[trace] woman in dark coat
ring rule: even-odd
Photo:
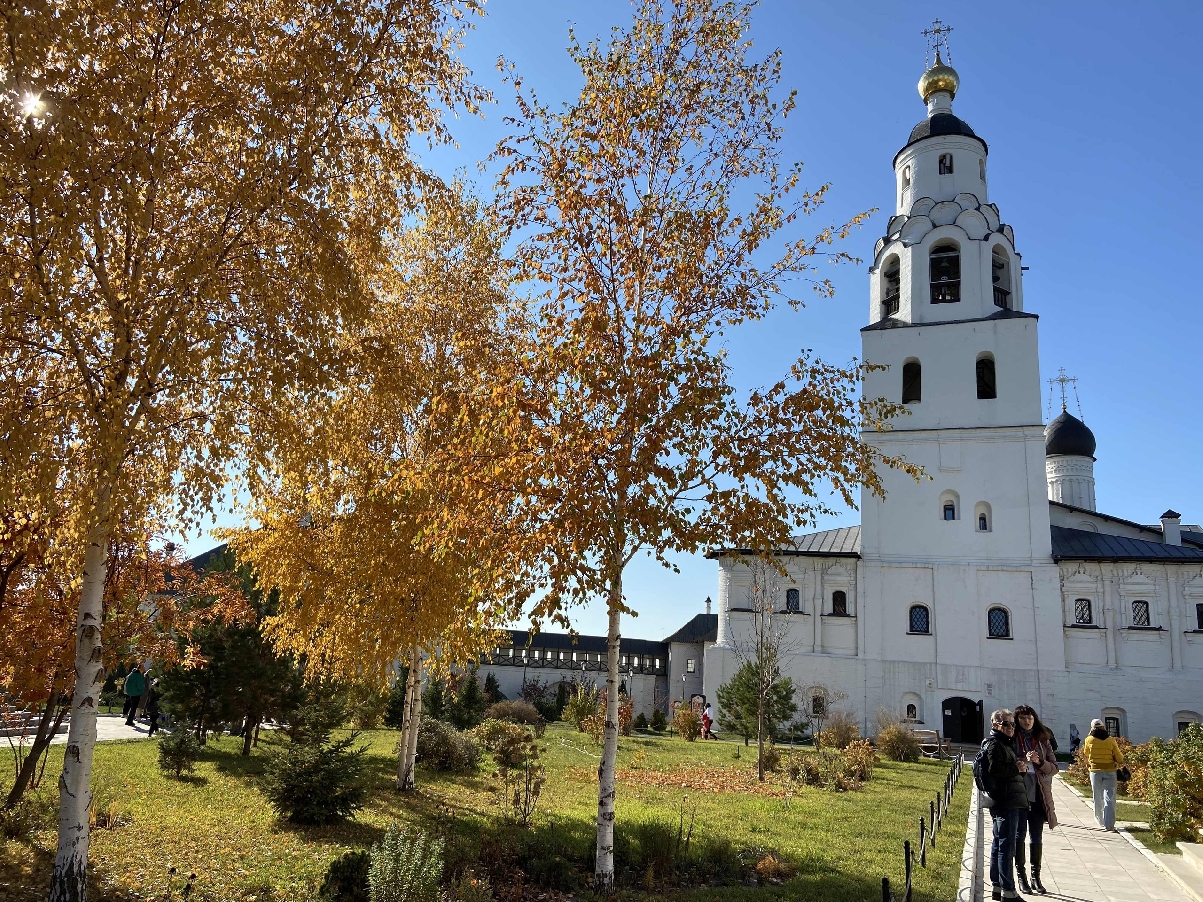
[[[1015,709],[1016,725],[1014,740],[1017,760],[1027,766],[1022,776],[1029,803],[1028,808],[1020,812],[1015,849],[1015,865],[1020,891],[1046,893],[1040,878],[1042,859],[1042,834],[1045,823],[1051,828],[1056,827],[1057,821],[1052,792],[1052,778],[1058,770],[1049,732],[1031,706],[1021,705]],[[1030,839],[1031,884],[1025,873],[1025,837]]]

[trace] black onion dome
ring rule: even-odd
[[[985,141],[979,137],[967,123],[950,113],[937,113],[921,121],[912,129],[908,141],[903,150],[911,145],[927,138],[954,135],[958,135],[972,138],[980,142],[984,151],[988,152],[988,147]]]
[[[1046,427],[1046,456],[1063,455],[1093,457],[1096,449],[1096,440],[1091,430],[1081,421],[1064,410],[1061,414]]]

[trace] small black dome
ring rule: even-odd
[[[981,143],[984,150],[988,152],[986,142],[976,135],[968,124],[951,113],[938,113],[921,121],[912,129],[907,143],[903,149],[917,142],[927,138],[951,135],[959,135],[973,138]]]
[[[1096,440],[1090,429],[1081,421],[1064,410],[1061,414],[1046,427],[1046,455],[1065,455],[1093,457],[1096,449]]]

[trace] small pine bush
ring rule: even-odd
[[[352,748],[358,736],[353,734],[339,741],[311,742],[292,742],[276,754],[269,763],[265,780],[264,791],[273,806],[281,816],[294,823],[320,825],[332,823],[350,818],[363,806],[368,790],[365,758],[366,746]]]
[[[201,752],[201,744],[194,734],[191,724],[180,723],[175,730],[160,739],[157,747],[159,768],[165,773],[173,774],[178,780],[185,773],[192,774]]]
[[[635,729],[644,730],[648,729],[649,723],[647,717],[641,712],[636,717],[633,725]]]
[[[876,739],[877,747],[889,760],[913,762],[919,760],[921,753],[919,741],[911,730],[904,725],[895,723],[881,729]]]
[[[440,882],[443,870],[443,842],[415,828],[403,827],[393,823],[380,844],[372,848],[368,879],[371,902],[439,902]]]
[[[651,720],[651,729],[658,732],[663,732],[667,727],[667,719],[663,711],[656,707],[653,712]]]
[[[370,902],[368,876],[372,855],[366,850],[355,850],[347,852],[330,862],[317,896],[321,902]]]

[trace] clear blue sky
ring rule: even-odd
[[[1168,506],[1183,513],[1185,523],[1203,522],[1203,483],[1193,462],[1203,434],[1198,418],[1203,377],[1203,298],[1189,276],[1203,204],[1203,111],[1197,92],[1203,73],[1197,36],[1203,29],[1203,4],[1096,2],[931,5],[870,2],[827,4],[766,0],[755,14],[752,37],[760,51],[783,49],[783,85],[799,91],[799,110],[787,120],[786,156],[804,161],[811,185],[834,183],[826,213],[803,230],[877,206],[882,210],[845,244],[867,262],[893,208],[892,158],[925,111],[914,87],[925,62],[922,30],[937,14],[952,26],[952,61],[962,79],[954,109],[989,145],[991,199],[1014,230],[1025,267],[1025,309],[1039,314],[1043,380],[1062,367],[1077,378],[1082,410],[1098,441],[1096,475],[1099,510],[1153,524]],[[564,51],[570,25],[586,40],[629,20],[631,8],[625,0],[489,0],[486,16],[468,36],[463,57],[498,99],[482,119],[461,119],[452,124],[460,147],[428,154],[428,164],[447,175],[465,169],[487,189],[490,179],[474,169],[506,131],[502,119],[512,108],[512,90],[501,82],[493,63],[504,54],[545,103],[568,101],[577,92],[579,77]],[[764,385],[778,378],[803,347],[841,363],[858,355],[867,306],[867,263],[834,271],[838,295],[731,335],[729,346],[740,386]],[[626,574],[627,598],[642,615],[623,629],[626,636],[660,639],[702,608],[703,599],[716,591],[716,566],[700,558],[682,558],[679,576],[639,561]],[[581,632],[605,632],[604,606],[598,602],[574,618]],[[849,510],[821,527],[856,524],[859,515]],[[197,535],[188,549],[202,551],[211,541]]]

